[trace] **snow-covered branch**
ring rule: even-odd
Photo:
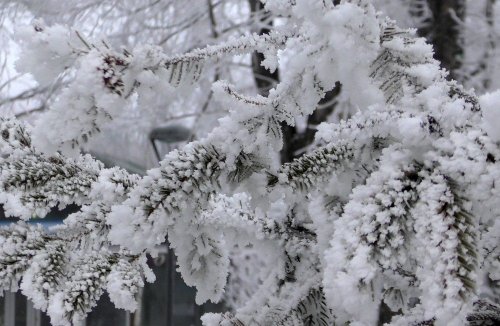
[[[83,206],[51,234],[21,222],[2,232],[0,256],[4,289],[16,289],[17,283],[42,309],[47,307],[53,322],[64,326],[85,316],[105,289],[117,306],[133,310],[135,293],[149,274],[144,257],[167,239],[177,255],[180,272],[187,284],[197,287],[197,302],[221,300],[227,280],[233,248],[252,246],[272,258],[264,278],[247,303],[228,314],[204,316],[204,325],[332,325],[336,324],[377,325],[380,306],[385,303],[395,315],[392,325],[464,325],[468,321],[498,318],[498,308],[476,299],[496,292],[485,285],[485,280],[498,287],[499,194],[495,181],[500,174],[498,136],[482,115],[499,116],[491,111],[500,98],[497,93],[481,99],[446,77],[446,73],[433,58],[431,46],[411,31],[399,29],[392,20],[379,18],[369,1],[343,1],[337,6],[328,1],[267,1],[267,9],[290,17],[285,26],[266,36],[248,36],[170,58],[151,46],[122,53],[85,41],[83,51],[61,51],[77,63],[75,79],[52,109],[39,120],[32,132],[14,119],[2,119],[2,197],[11,214],[27,218],[32,214],[42,215],[51,207],[75,203]],[[251,52],[264,51],[266,67],[275,70],[283,53],[289,67],[268,97],[240,94],[227,82],[214,83],[214,97],[231,111],[207,137],[167,154],[159,165],[142,178],[116,168],[106,169],[89,155],[71,158],[39,148],[37,142],[47,141],[59,149],[79,143],[113,117],[131,92],[147,97],[145,88],[157,83],[182,88],[197,80],[203,60]],[[320,100],[339,83],[360,110],[347,121],[321,124],[314,149],[292,162],[282,165],[276,161],[282,144],[282,123],[294,124],[296,118],[311,115]],[[41,291],[39,278],[46,279],[48,292]],[[58,248],[75,248],[73,255]]]

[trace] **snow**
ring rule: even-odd
[[[55,325],[65,326],[83,319],[106,290],[116,307],[133,311],[139,307],[135,297],[145,281],[154,281],[154,273],[146,266],[146,254],[155,254],[166,239],[177,256],[178,270],[187,284],[196,288],[196,303],[223,301],[228,284],[247,292],[244,300],[233,300],[233,313],[204,315],[203,325],[230,325],[236,323],[270,325],[282,324],[297,325],[322,315],[330,324],[377,325],[381,301],[403,313],[391,322],[392,326],[435,319],[436,325],[464,325],[476,298],[489,291],[483,279],[498,283],[499,191],[495,183],[500,175],[498,92],[479,97],[450,80],[434,59],[432,48],[412,31],[403,30],[377,13],[369,1],[344,1],[336,7],[329,2],[268,0],[265,7],[289,18],[284,25],[265,36],[250,34],[178,55],[166,55],[159,47],[139,45],[130,52],[114,50],[105,44],[88,46],[59,24],[24,31],[25,55],[20,62],[42,84],[72,75],[49,109],[30,127],[14,118],[0,118],[1,186],[0,200],[9,214],[28,219],[35,215],[44,216],[51,208],[75,204],[82,206],[51,233],[21,221],[0,232],[0,262],[1,290],[21,290],[41,309],[47,311]],[[133,175],[119,168],[107,168],[94,158],[79,153],[81,146],[121,114],[135,96],[139,107],[153,105],[156,92],[190,94],[202,74],[202,67],[223,56],[262,52],[269,67],[276,68],[286,59],[286,69],[267,97],[247,94],[228,80],[215,81],[212,86],[214,101],[229,112],[207,136],[168,153],[158,165],[143,176]],[[359,110],[347,120],[319,125],[316,142],[304,156],[282,165],[278,159],[283,143],[282,124],[306,118],[339,81],[347,98]],[[247,284],[234,265],[248,258],[253,265],[246,273],[255,273]]]
[[[500,99],[500,90],[495,92],[485,94],[479,98],[480,103],[483,113],[483,128],[494,141],[500,141],[500,130],[498,126],[500,126],[500,119],[499,108],[498,104]]]

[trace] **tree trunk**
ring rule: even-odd
[[[274,72],[271,72],[262,66],[261,64],[265,57],[260,53],[254,52],[252,55],[252,68],[255,81],[259,94],[263,96],[268,96],[270,90],[279,80],[279,73],[277,68]],[[283,142],[283,146],[280,155],[282,163],[288,162],[293,159],[292,143],[296,133],[296,129],[284,123],[282,124]],[[249,0],[250,7],[252,15],[259,15],[263,10],[263,4],[258,0]],[[261,27],[256,33],[261,34],[266,34],[270,32],[269,28],[265,27]],[[269,18],[266,14],[261,14],[259,20],[264,23]]]
[[[496,46],[495,31],[495,19],[494,12],[495,0],[487,0],[485,11],[485,14],[488,26],[488,42],[486,50],[482,60],[480,64],[480,69],[483,69],[484,74],[483,75],[482,85],[484,89],[484,91],[488,91],[491,85],[491,75],[488,67],[490,63],[490,59],[494,56]]]
[[[441,62],[441,66],[449,71],[449,79],[457,79],[461,76],[457,75],[458,69],[461,67],[463,55],[462,40],[460,28],[460,22],[464,21],[465,11],[465,0],[427,0],[427,3],[432,13],[432,21],[419,29],[419,35],[427,38],[429,42],[433,44],[434,48],[434,57]],[[415,14],[418,14],[418,10]]]
[[[280,155],[281,163],[289,162],[303,153],[306,147],[313,142],[316,131],[316,126],[322,122],[326,121],[328,117],[334,110],[336,103],[334,100],[340,91],[340,83],[333,90],[327,93],[320,103],[320,105],[328,103],[330,104],[320,109],[316,109],[308,118],[306,130],[302,133],[298,133],[296,128],[283,123],[282,125],[283,145]],[[255,81],[259,94],[263,96],[268,96],[269,90],[275,86],[279,80],[279,74],[278,70],[271,72],[262,66],[261,62],[265,59],[261,53],[254,52],[252,56],[252,67]],[[258,0],[249,0],[251,12],[254,15],[262,12],[263,8],[263,4]],[[261,34],[266,34],[270,32],[269,28],[263,27],[254,32]],[[264,23],[270,18],[265,13],[260,15],[260,21]],[[340,1],[334,1],[335,5]],[[267,22],[270,26],[273,22]]]

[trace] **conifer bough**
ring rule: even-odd
[[[410,30],[399,29],[392,20],[378,16],[369,0],[342,1],[337,5],[321,0],[266,0],[266,9],[286,17],[286,23],[264,36],[248,36],[171,57],[148,45],[119,53],[103,43],[89,41],[61,26],[35,26],[24,32],[24,50],[33,55],[38,48],[45,49],[25,62],[25,69],[44,63],[54,65],[40,83],[71,70],[75,78],[59,95],[52,107],[31,127],[13,118],[0,119],[1,199],[7,214],[24,220],[0,231],[0,283],[2,292],[20,290],[51,317],[53,325],[69,325],[85,317],[105,290],[117,307],[135,311],[136,295],[145,282],[155,280],[145,258],[168,238],[184,281],[197,289],[196,303],[223,300],[234,247],[254,247],[272,263],[262,265],[266,276],[244,304],[225,314],[207,314],[202,317],[204,325],[377,325],[382,304],[394,313],[389,325],[478,325],[499,322],[500,248],[500,193],[498,186],[500,149],[494,123],[500,120],[498,92],[479,97],[446,78],[447,74],[433,58],[432,48]],[[223,56],[255,52],[264,54],[266,68],[273,70],[286,57],[288,70],[267,97],[240,94],[233,85],[220,81],[213,85],[214,96],[231,111],[207,137],[167,154],[158,167],[141,177],[117,168],[107,168],[92,157],[78,153],[78,147],[99,132],[106,123],[120,115],[120,107],[133,97],[148,97],[157,82],[181,89],[195,87],[205,63]],[[321,124],[313,150],[282,166],[276,161],[282,144],[281,125],[312,113],[322,98],[339,82],[359,111],[347,121]],[[43,217],[52,208],[73,204],[82,207],[51,232],[24,222],[34,216]]]

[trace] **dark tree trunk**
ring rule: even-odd
[[[326,121],[328,117],[333,111],[336,105],[334,98],[340,93],[340,83],[335,88],[335,89],[327,93],[320,103],[320,106],[329,103],[325,107],[315,110],[313,114],[308,117],[307,126],[306,130],[302,133],[298,133],[296,128],[283,123],[282,125],[283,141],[283,147],[280,154],[282,163],[290,162],[305,151],[306,147],[312,143],[316,130],[316,126],[322,122]],[[275,86],[279,80],[279,74],[278,70],[271,72],[263,67],[261,63],[264,59],[262,54],[255,52],[252,56],[252,67],[255,81],[259,94],[263,96],[268,96],[269,90]],[[269,26],[273,23],[269,21],[269,16],[263,13],[263,4],[258,0],[249,0],[251,12],[255,15],[260,13],[260,20]],[[270,32],[269,27],[263,27],[254,32],[261,34],[266,34]],[[340,1],[334,1],[335,4]]]
[[[488,68],[489,60],[494,54],[496,46],[495,37],[495,33],[494,29],[495,21],[494,8],[496,0],[488,0],[486,5],[485,12],[486,17],[488,26],[488,43],[483,60],[482,59],[481,65],[483,69],[486,73],[483,79],[483,86],[485,91],[489,90],[491,83],[491,76],[489,73]]]
[[[312,144],[314,140],[318,125],[323,122],[327,121],[328,118],[333,112],[337,103],[335,100],[340,93],[341,89],[341,84],[337,82],[334,89],[326,93],[323,99],[319,103],[319,107],[308,117],[306,129],[301,133],[295,135],[294,141],[290,149],[292,153],[292,159],[301,155],[306,151],[308,146]]]
[[[279,81],[279,73],[277,69],[273,72],[271,72],[262,66],[261,64],[264,59],[263,54],[255,52],[252,55],[252,67],[255,81],[259,94],[263,96],[268,96],[269,92]],[[283,147],[280,154],[282,163],[288,162],[293,159],[292,144],[294,138],[296,134],[296,129],[286,124],[282,124],[283,142]],[[264,23],[270,18],[265,14],[263,14],[263,4],[258,0],[249,0],[250,8],[253,15],[260,15],[259,20]],[[266,34],[270,32],[269,27],[263,27],[254,32],[261,34]],[[266,23],[270,24],[273,22],[268,22]]]
[[[441,62],[441,66],[450,72],[449,79],[460,79],[457,73],[462,63],[463,54],[462,41],[462,34],[460,30],[460,21],[464,21],[465,11],[465,0],[427,0],[427,3],[432,13],[432,20],[419,29],[419,35],[425,37],[433,44],[435,53],[434,57]],[[418,15],[419,13],[418,8],[413,8],[415,11],[411,13]]]
[[[473,75],[482,73],[482,83],[483,91],[488,91],[491,85],[491,75],[489,70],[490,60],[494,54],[496,46],[495,33],[495,17],[494,12],[495,0],[487,0],[485,8],[485,16],[488,27],[488,42],[483,56],[478,65],[477,69],[471,73]]]

